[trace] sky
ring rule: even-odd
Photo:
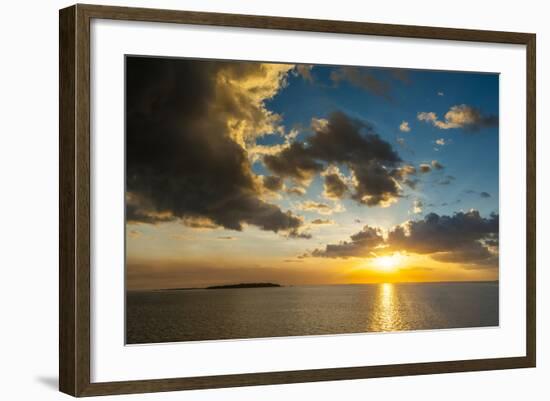
[[[273,282],[285,285],[312,285],[361,283],[498,280],[499,176],[499,74],[344,66],[304,65],[127,56],[126,63],[126,276],[128,289],[199,287],[247,282]]]

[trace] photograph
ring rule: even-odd
[[[125,222],[125,344],[137,344],[415,331],[499,327],[499,73],[492,71],[448,71],[377,66],[335,65],[126,55],[125,60]]]

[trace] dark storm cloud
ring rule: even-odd
[[[332,71],[329,78],[337,85],[342,82],[347,82],[350,84],[387,100],[392,100],[392,82],[398,81],[402,84],[410,85],[410,77],[407,71],[403,69],[392,69],[356,67],[341,67],[336,70]]]
[[[331,172],[324,175],[324,193],[327,198],[332,199],[342,199],[348,191],[348,187],[344,180],[342,179],[341,175],[335,172]]]
[[[444,252],[436,253],[431,256],[433,259],[441,262],[452,263],[487,265],[492,265],[498,263],[498,256],[490,251],[487,247],[478,242],[473,242],[470,244],[462,248],[457,248],[450,252]]]
[[[391,89],[389,82],[380,80],[367,68],[347,67],[343,67],[331,72],[330,79],[337,84],[342,81],[346,81],[353,85],[372,93],[373,94],[384,98],[388,100],[391,99],[390,93]]]
[[[379,135],[375,133],[371,125],[366,122],[352,118],[341,112],[335,112],[331,114],[327,124],[318,126],[315,130],[315,134],[308,139],[311,154],[315,158],[329,162],[338,163],[343,163],[347,162],[360,163],[365,160],[377,160],[385,162],[389,164],[393,164],[401,161],[399,156],[389,143],[381,139]]]
[[[266,155],[264,158],[264,164],[273,172],[281,176],[290,177],[300,181],[305,181],[310,179],[317,173],[323,169],[323,165],[317,161],[312,157],[310,149],[302,142],[293,142],[290,146],[277,154],[273,155]]]
[[[499,220],[498,215],[494,214],[487,218],[482,218],[477,210],[466,212],[459,212],[451,216],[440,216],[434,213],[430,213],[420,220],[410,221],[403,225],[395,226],[384,240],[380,230],[374,227],[366,226],[358,233],[351,236],[349,241],[344,241],[337,244],[329,244],[323,249],[315,249],[310,256],[325,257],[368,257],[377,248],[382,249],[386,252],[394,252],[401,251],[419,254],[425,254],[438,261],[462,263],[467,265],[494,266],[498,261],[498,253],[490,249],[498,246],[498,238]]]
[[[229,134],[227,121],[230,116],[252,122],[255,118],[260,119],[261,109],[246,109],[244,99],[237,92],[234,96],[218,84],[220,71],[236,80],[247,76],[262,77],[267,73],[259,63],[227,63],[206,61],[129,57],[126,61],[127,73],[126,98],[127,106],[126,123],[127,193],[130,200],[127,204],[127,218],[129,222],[151,223],[181,219],[185,221],[204,221],[230,229],[241,230],[244,223],[254,225],[264,230],[295,232],[303,224],[301,219],[260,198],[261,186],[251,171],[245,150]]]
[[[372,161],[352,167],[357,183],[355,187],[355,192],[352,196],[353,199],[360,203],[370,206],[375,206],[377,205],[386,206],[399,197],[401,192],[398,185],[385,166],[377,161]]]
[[[302,182],[310,180],[316,174],[321,172],[327,164],[344,165],[352,172],[354,179],[354,192],[350,195],[354,200],[370,206],[387,204],[402,195],[397,181],[405,177],[394,172],[400,167],[401,159],[398,154],[389,143],[380,138],[369,124],[363,121],[353,119],[341,112],[333,112],[327,120],[320,120],[312,124],[313,134],[307,139],[307,143],[295,142],[277,154],[264,156],[264,164],[275,174],[285,177],[289,177]],[[341,191],[346,189],[339,184]]]
[[[127,194],[126,199],[126,208],[125,212],[127,222],[139,222],[151,224],[166,222],[170,222],[176,220],[176,217],[172,214],[168,212],[160,212],[154,209],[152,202],[136,195],[135,193]]]
[[[264,177],[263,178],[263,183],[264,187],[271,191],[278,191],[282,189],[283,187],[284,181],[281,177],[273,176],[266,176]]]
[[[434,213],[427,214],[424,219],[416,221],[409,221],[405,227],[397,225],[388,235],[387,241],[391,249],[399,250],[403,249],[409,252],[421,254],[430,254],[432,258],[440,261],[470,263],[483,263],[495,256],[487,247],[482,245],[482,241],[486,239],[492,239],[498,236],[499,218],[497,214],[491,214],[489,218],[482,218],[477,210],[472,210],[468,212],[458,212],[451,216],[440,216]]]
[[[311,254],[311,256],[318,257],[339,258],[358,257],[368,257],[374,249],[385,242],[380,229],[373,227],[365,226],[361,231],[351,236],[349,241],[343,241],[337,244],[329,244],[323,249],[315,249]]]

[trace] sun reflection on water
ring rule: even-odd
[[[398,300],[394,284],[390,283],[385,283],[378,286],[377,304],[374,317],[372,331],[388,331],[403,330],[404,328],[402,322],[398,305]]]

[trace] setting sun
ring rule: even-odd
[[[402,262],[402,256],[396,252],[396,254],[378,257],[373,260],[373,265],[382,270],[389,271],[393,270],[399,266]]]

